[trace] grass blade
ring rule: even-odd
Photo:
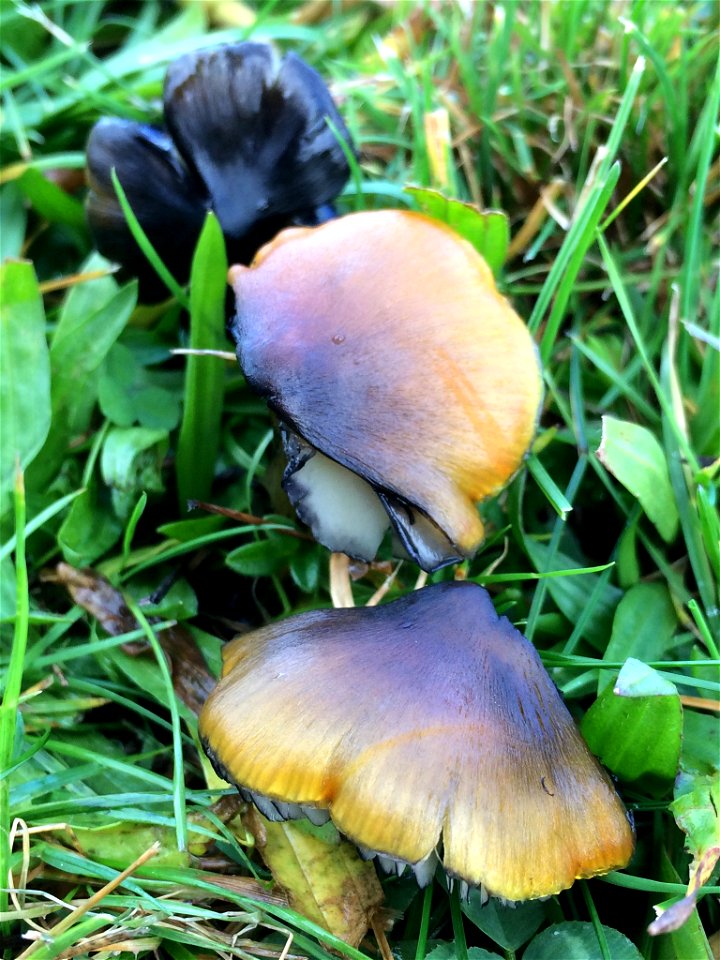
[[[185,512],[189,499],[208,500],[219,447],[225,376],[225,362],[213,357],[191,355],[187,359],[183,413],[177,455],[177,478],[181,512]],[[190,296],[190,348],[198,350],[219,350],[228,347],[225,332],[225,302],[227,263],[223,235],[218,221],[213,213],[208,213],[196,250],[192,265]]]
[[[0,711],[0,771],[12,766],[18,715],[18,709],[22,685],[23,669],[29,629],[29,586],[25,552],[25,538],[26,508],[23,475],[19,467],[16,473],[14,497],[16,537],[15,560],[17,605],[10,662],[5,683],[5,689]],[[9,778],[3,778],[0,782],[0,913],[6,913],[8,905],[7,878],[10,866],[9,836],[10,832]]]
[[[150,264],[175,298],[185,309],[190,310],[190,305],[187,295],[157,254],[128,201],[124,190],[117,176],[115,168],[111,172],[112,182],[122,210],[133,237]]]

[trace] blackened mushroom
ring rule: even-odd
[[[101,120],[92,130],[86,150],[90,188],[87,207],[89,224],[99,250],[141,277],[143,293],[163,290],[146,267],[145,260],[129,232],[110,177],[114,166],[134,212],[159,254],[180,281],[187,280],[193,250],[207,210],[214,209],[224,230],[230,261],[249,262],[260,247],[286,226],[320,224],[335,213],[329,203],[341,192],[350,172],[338,135],[352,151],[351,138],[320,75],[292,53],[282,59],[270,45],[247,42],[206,48],[186,55],[170,64],[165,80],[164,105],[167,132],[134,122],[114,119]]]
[[[316,538],[331,549],[371,561],[391,523],[405,552],[427,571],[472,555],[483,538],[483,526],[475,503],[499,491],[520,467],[535,431],[542,391],[537,351],[525,325],[497,289],[488,266],[472,246],[447,227],[420,214],[396,211],[351,214],[313,229],[286,230],[259,252],[250,268],[235,266],[229,274],[237,296],[237,317],[233,328],[239,361],[251,385],[266,398],[283,422],[289,464],[283,483],[301,518],[310,525]]]
[[[526,900],[558,893],[579,878],[595,876],[626,865],[633,852],[633,829],[611,782],[590,753],[531,644],[504,618],[498,617],[485,590],[471,583],[446,583],[424,589],[380,608],[313,611],[241,636],[225,647],[223,677],[200,714],[200,733],[219,774],[235,784],[272,820],[308,815],[317,823],[329,814],[336,826],[369,855],[376,853],[395,865],[411,864],[421,883],[428,882],[439,858],[450,876],[509,900]]]
[[[153,296],[166,295],[166,289],[148,266],[146,258],[132,236],[112,183],[111,172],[114,168],[132,207],[155,250],[174,275],[184,280],[188,277],[193,253],[210,201],[205,187],[188,173],[168,134],[151,126],[117,118],[104,118],[93,127],[87,145],[87,165],[90,190],[87,202],[88,222],[97,247],[104,256],[120,263],[131,274],[142,278],[144,295]]]
[[[293,215],[309,213],[338,196],[348,178],[349,170],[345,155],[327,119],[349,146],[351,138],[320,75],[292,52],[282,58],[269,45],[249,42],[199,50],[173,61],[167,72],[164,91],[165,120],[175,143],[187,165],[206,186],[226,236],[238,240],[248,233],[258,221],[269,221],[276,233]]]

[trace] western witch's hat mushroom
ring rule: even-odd
[[[87,207],[89,224],[99,250],[142,277],[146,289],[155,292],[142,255],[128,229],[110,178],[114,166],[133,210],[157,251],[181,280],[186,280],[193,251],[207,210],[214,209],[224,230],[230,259],[248,263],[259,247],[283,228],[294,224],[318,224],[334,214],[328,203],[338,195],[350,175],[344,152],[327,119],[352,150],[350,137],[319,74],[293,53],[281,58],[268,44],[248,42],[206,48],[188,54],[169,64],[164,87],[164,112],[168,133],[143,124],[119,119],[102,119],[91,132],[86,151],[90,189]]]
[[[161,295],[167,291],[149,267],[145,256],[133,238],[113,186],[111,173],[114,168],[132,208],[160,258],[177,277],[184,281],[189,274],[191,259],[209,204],[205,191],[190,175],[182,163],[171,139],[165,132],[144,124],[116,118],[103,118],[92,128],[87,147],[87,165],[90,190],[86,207],[88,222],[96,246],[105,257],[121,264],[128,273],[141,279],[143,294],[151,296]]]
[[[438,856],[450,875],[512,901],[552,895],[570,886],[576,878],[594,876],[627,864],[633,849],[633,830],[610,780],[589,752],[531,644],[506,619],[498,617],[486,592],[474,584],[444,583],[409,595],[383,607],[309,612],[235,639],[225,649],[223,678],[200,714],[200,733],[221,776],[239,785],[267,816],[276,819],[308,815],[318,823],[329,815],[342,832],[368,851],[413,867],[421,882],[428,882]]]
[[[337,135],[350,144],[349,134],[320,75],[292,52],[281,58],[268,44],[248,43],[213,47],[185,55],[171,63],[166,76],[164,92],[165,121],[188,168],[205,184],[225,234],[235,239],[244,236],[259,220],[274,224],[274,233],[287,223],[288,216],[311,211],[337,197],[349,177],[349,168]],[[327,125],[330,118],[337,134]]]
[[[497,290],[491,272],[474,248],[449,228],[422,215],[399,211],[355,213],[311,229],[289,229],[260,250],[251,267],[234,266],[229,274],[237,296],[237,317],[233,327],[239,361],[251,385],[262,394],[283,421],[289,462],[283,483],[301,518],[310,525],[317,539],[328,547],[369,561],[391,523],[405,551],[428,571],[472,555],[483,538],[483,527],[475,504],[504,486],[520,466],[535,430],[542,389],[536,349],[525,325]]]

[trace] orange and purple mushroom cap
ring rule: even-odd
[[[535,432],[542,392],[537,350],[525,325],[497,289],[488,266],[474,248],[451,229],[423,215],[401,211],[354,213],[314,228],[288,229],[260,250],[251,267],[234,266],[229,273],[237,297],[237,316],[233,326],[239,361],[251,385],[264,396],[283,422],[289,463],[283,483],[300,516],[324,545],[362,559],[371,560],[391,525],[405,553],[428,571],[473,555],[484,535],[476,503],[499,491],[519,469]]]
[[[438,858],[450,876],[512,901],[555,895],[581,877],[592,877],[626,865],[633,852],[633,829],[611,782],[587,748],[532,645],[504,618],[498,617],[485,590],[473,584],[446,583],[424,589],[379,608],[311,611],[233,640],[225,649],[223,677],[199,716],[201,737],[218,770],[273,820],[309,815],[316,823],[330,817],[341,832],[367,851],[413,867],[420,882],[428,882]]]

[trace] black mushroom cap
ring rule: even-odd
[[[202,183],[195,180],[186,169],[168,134],[151,126],[117,118],[103,118],[92,129],[86,149],[89,187],[86,210],[90,229],[97,247],[103,255],[122,264],[127,272],[140,277],[143,293],[153,296],[167,293],[132,236],[112,183],[111,172],[113,167],[131,205],[155,250],[174,275],[183,279],[188,276],[192,256],[210,201]]]
[[[338,133],[349,145],[351,138],[320,75],[292,52],[281,59],[269,45],[249,42],[200,50],[183,56],[170,65],[165,79],[164,104],[166,123],[185,162],[206,185],[225,234],[234,238],[244,235],[257,220],[290,216],[302,210],[311,210],[333,199],[342,189],[350,173],[343,149],[327,122],[328,117]]]
[[[195,244],[209,208],[217,214],[225,234],[230,262],[246,263],[280,230],[289,226],[316,226],[335,215],[331,204],[350,176],[345,153],[327,119],[352,150],[350,136],[320,75],[292,53],[282,59],[269,45],[249,42],[206,48],[184,56],[169,65],[165,83],[164,104],[167,132],[144,124],[114,118],[102,119],[92,129],[86,150],[90,188],[87,204],[88,223],[99,251],[141,279],[141,294],[148,299],[166,293],[131,235],[111,181],[113,166],[134,212],[158,254],[181,283],[187,280]]]

